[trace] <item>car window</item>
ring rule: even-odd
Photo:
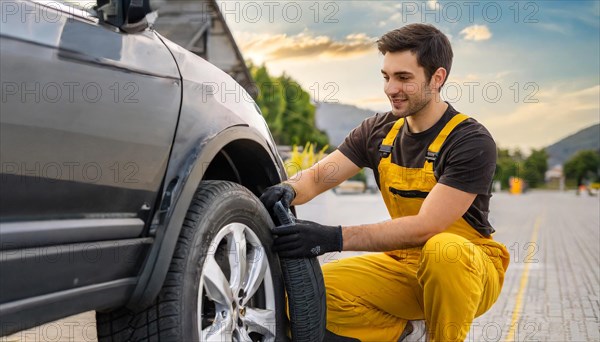
[[[33,2],[53,9],[59,11],[90,20],[97,21],[97,14],[93,7],[97,4],[95,0],[30,0]]]

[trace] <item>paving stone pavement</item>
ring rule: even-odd
[[[600,341],[599,310],[600,278],[600,202],[598,197],[583,196],[578,197],[572,192],[565,193],[540,191],[518,196],[503,194],[493,197],[491,209],[491,222],[497,230],[495,238],[507,246],[511,254],[511,264],[508,269],[501,297],[492,309],[476,320],[480,328],[474,326],[469,337],[474,341],[498,341],[507,339],[522,341]],[[515,312],[517,305],[516,300],[520,292],[522,297],[521,309]],[[513,325],[514,337],[508,334]],[[532,239],[537,226],[537,239]],[[526,280],[524,274],[528,268],[528,275]]]
[[[467,341],[600,341],[600,277],[600,197],[577,196],[572,192],[533,191],[522,195],[516,196],[505,193],[494,194],[490,208],[490,220],[496,231],[494,238],[507,246],[511,255],[511,263],[507,272],[502,292],[496,304],[486,313],[473,322]],[[374,222],[389,218],[381,200],[377,195],[369,196],[354,195],[338,196],[326,193],[313,202],[298,208],[298,216],[317,220],[325,224],[354,224]],[[361,253],[337,253],[322,257],[324,262]],[[532,240],[534,230],[538,230],[536,241]],[[521,303],[517,306],[517,297],[521,294]]]
[[[490,220],[497,231],[494,238],[507,246],[511,254],[511,261],[500,298],[489,311],[474,321],[466,341],[600,341],[600,277],[600,202],[598,197],[575,196],[574,192],[557,192],[534,191],[520,196],[512,196],[505,193],[495,194],[492,200]],[[338,224],[347,225],[374,222],[388,219],[387,212],[379,195],[338,195],[328,192],[318,197],[311,203],[298,207],[299,217],[317,221],[324,224]],[[96,341],[94,312],[87,312],[0,339],[0,341]],[[331,253],[320,258],[322,262],[329,262],[358,253]]]

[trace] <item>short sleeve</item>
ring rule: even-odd
[[[455,143],[450,146],[445,158],[440,167],[440,175],[438,182],[469,193],[486,195],[490,192],[492,181],[496,168],[496,144],[490,135],[479,132],[475,132],[462,137]]]
[[[339,151],[347,157],[355,164],[359,167],[363,168],[369,166],[368,149],[368,144],[377,116],[373,116],[366,119],[357,127],[352,130],[346,137],[342,143],[338,148]]]

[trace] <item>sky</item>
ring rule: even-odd
[[[442,1],[308,1],[219,1],[220,8],[245,58],[259,64],[264,62],[272,75],[288,74],[295,79],[318,101],[346,103],[378,112],[388,111],[390,106],[383,92],[383,80],[380,71],[383,58],[376,49],[375,40],[386,32],[410,23],[428,23],[437,27],[449,37],[454,50],[454,62],[441,96],[458,110],[475,118],[488,128],[500,147],[528,151],[533,148],[542,148],[566,136],[600,121],[600,1]]]

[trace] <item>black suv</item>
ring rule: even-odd
[[[0,337],[87,310],[96,310],[98,340],[115,341],[143,340],[176,341],[275,341],[286,335],[285,300],[279,259],[270,252],[272,220],[256,196],[267,187],[286,179],[284,168],[260,110],[240,85],[219,69],[148,28],[144,2],[121,0],[103,1],[96,16],[61,3],[21,0],[1,1],[0,68],[2,91],[0,118]]]

